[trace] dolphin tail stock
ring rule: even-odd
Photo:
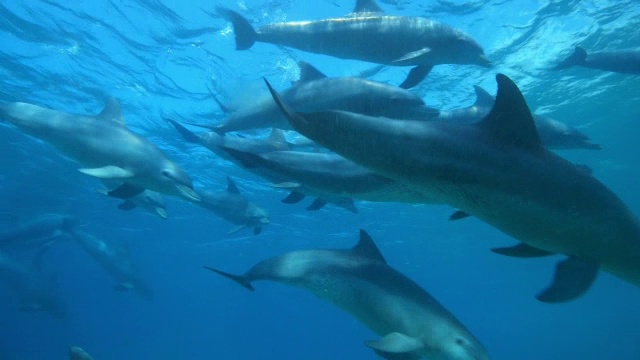
[[[236,275],[221,271],[212,267],[204,266],[204,268],[212,271],[222,276],[230,279],[251,291],[255,291],[255,289],[252,285],[251,282],[246,279],[246,277],[240,275]]]
[[[235,32],[236,50],[245,50],[250,48],[256,41],[258,37],[258,34],[248,20],[238,13],[232,10],[219,6],[216,9],[219,14],[226,20],[231,22]]]
[[[568,57],[551,69],[554,70],[560,70],[570,68],[570,67],[583,65],[586,61],[587,56],[587,52],[582,48],[580,46],[576,46],[574,52]]]
[[[407,77],[398,87],[405,89],[409,89],[414,87],[424,80],[428,74],[429,74],[433,67],[430,65],[423,65],[421,66],[417,66],[411,69]]]
[[[186,141],[193,143],[198,143],[200,142],[200,138],[194,133],[189,130],[178,122],[171,119],[166,119],[182,136]]]

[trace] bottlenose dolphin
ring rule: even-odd
[[[71,346],[69,349],[69,359],[72,360],[93,360],[93,358],[83,349],[77,346]]]
[[[166,208],[166,203],[162,195],[157,192],[149,190],[144,190],[142,193],[126,199],[117,206],[120,210],[128,211],[140,207],[146,211],[157,215],[163,219],[167,219],[168,216]],[[104,190],[102,189],[97,192],[108,196],[109,190]]]
[[[47,246],[59,236],[67,234],[76,224],[76,220],[74,216],[63,214],[42,214],[44,215],[35,216],[30,220],[24,223],[19,224],[16,228],[0,233],[0,248],[5,249],[26,248],[31,249],[35,248],[40,249]]]
[[[256,41],[291,47],[304,51],[323,54],[345,59],[353,59],[394,66],[415,66],[401,86],[406,89],[415,86],[425,78],[433,66],[441,64],[470,64],[490,67],[491,63],[484,55],[483,49],[468,35],[447,25],[421,17],[395,16],[385,15],[380,7],[372,0],[358,0],[353,12],[349,16],[311,21],[302,21],[271,24],[254,29],[248,21],[237,12],[221,7],[216,8],[220,15],[232,23],[235,32],[236,50],[249,49]]]
[[[233,275],[210,267],[206,268],[233,280],[249,290],[254,290],[252,282],[268,280],[306,289],[318,297],[330,302],[351,314],[375,333],[384,337],[364,343],[385,359],[393,360],[414,359],[467,360],[488,360],[489,356],[484,348],[468,329],[436,300],[416,283],[388,265],[374,242],[365,231],[361,229],[359,242],[351,249],[294,251],[259,262],[242,275]]]
[[[110,98],[102,112],[96,116],[77,115],[49,109],[30,104],[17,102],[0,105],[0,118],[13,124],[25,133],[45,141],[66,155],[81,163],[85,167],[80,169],[82,173],[102,179],[119,180],[123,185],[117,189],[109,192],[110,197],[128,198],[141,193],[144,189],[148,189],[197,201],[197,196],[194,192],[190,176],[152,143],[128,130],[126,126],[117,99]]]
[[[602,149],[600,145],[592,143],[590,139],[576,128],[554,119],[541,115],[533,114],[534,122],[542,143],[546,147],[552,149],[588,149],[597,150]],[[476,123],[480,121],[489,114],[496,100],[485,90],[478,86],[474,86],[476,97],[475,103],[470,107],[445,111],[441,111],[439,115],[435,120],[441,120],[469,124]]]
[[[267,211],[261,208],[242,195],[235,183],[230,177],[227,177],[227,190],[215,192],[198,190],[201,201],[196,204],[213,212],[217,215],[234,224],[239,226],[228,233],[234,233],[248,227],[252,227],[254,234],[258,235],[262,232],[262,228],[270,223],[269,217]]]
[[[71,235],[85,252],[92,257],[100,267],[110,275],[118,283],[112,287],[114,290],[121,291],[133,290],[137,295],[146,300],[153,300],[153,292],[146,284],[144,280],[139,276],[130,253],[127,247],[115,246],[111,243],[105,242],[90,234],[80,230],[75,229],[71,231]]]
[[[506,76],[499,74],[497,98],[491,112],[478,124],[464,125],[442,122],[392,121],[339,111],[304,114],[296,114],[286,107],[272,88],[274,98],[286,113],[295,129],[324,146],[384,176],[403,182],[428,195],[480,219],[522,242],[515,247],[493,250],[504,255],[527,257],[548,255],[553,253],[564,254],[570,257],[558,264],[553,284],[537,297],[540,301],[551,302],[566,301],[582,295],[596,278],[598,267],[640,287],[640,224],[637,218],[615,194],[581,167],[568,162],[542,146],[529,109],[518,87]]]
[[[554,67],[553,70],[559,70],[577,66],[607,71],[631,74],[640,74],[640,49],[625,50],[606,52],[601,52],[587,53],[581,46],[576,46],[574,52],[567,58]]]
[[[438,111],[425,105],[420,96],[401,88],[356,77],[328,77],[309,64],[299,61],[300,73],[300,80],[284,91],[282,95],[290,106],[299,111],[344,110],[376,116],[384,116],[392,118],[431,118],[437,115]],[[291,128],[289,123],[273,102],[268,93],[254,100],[250,106],[243,107],[231,112],[222,124],[208,127],[220,134],[232,131],[274,127],[286,130]]]

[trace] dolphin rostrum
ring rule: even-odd
[[[488,360],[489,356],[484,348],[468,329],[435,299],[416,283],[387,264],[371,237],[361,229],[359,242],[351,249],[294,251],[259,262],[242,275],[234,275],[210,267],[206,268],[231,279],[250,290],[254,290],[252,282],[266,280],[303,288],[345,310],[382,338],[364,343],[379,355],[388,360],[438,359],[443,360]]]
[[[520,241],[515,247],[497,249],[493,251],[509,256],[532,257],[559,253],[569,257],[558,264],[552,285],[536,297],[543,302],[557,302],[571,300],[586,292],[601,268],[640,287],[640,224],[637,218],[616,195],[581,166],[576,166],[543,147],[525,99],[515,84],[506,76],[498,74],[498,93],[493,108],[481,122],[469,125],[442,122],[392,121],[339,111],[304,114],[295,113],[288,109],[272,88],[272,94],[297,131],[336,152],[382,175],[413,186],[417,190],[482,220]]]
[[[640,49],[624,50],[605,52],[601,52],[587,53],[581,46],[576,46],[574,52],[568,57],[555,66],[552,70],[559,70],[577,66],[613,72],[632,74],[640,74]]]
[[[152,143],[130,131],[126,126],[117,100],[111,97],[102,112],[98,116],[77,115],[49,109],[30,104],[17,102],[0,105],[0,119],[10,122],[25,133],[45,141],[66,155],[81,163],[84,167],[80,169],[82,173],[102,179],[116,180],[122,183],[121,187],[109,192],[110,196],[121,198],[132,197],[148,189],[171,195],[180,196],[193,201],[198,201],[189,175]]]

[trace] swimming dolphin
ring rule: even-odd
[[[640,49],[625,50],[606,52],[601,52],[587,53],[581,46],[576,46],[574,52],[567,58],[554,67],[553,70],[557,70],[566,69],[574,66],[578,66],[595,69],[614,72],[630,74],[640,74]]]
[[[163,219],[167,219],[168,216],[166,208],[166,203],[162,195],[157,192],[149,190],[144,190],[142,193],[126,199],[117,206],[119,210],[128,211],[140,207],[146,211],[157,215]],[[101,189],[97,191],[104,195],[108,195],[109,190]]]
[[[249,49],[256,41],[291,47],[304,51],[323,54],[346,59],[353,59],[394,66],[415,66],[401,86],[406,89],[415,86],[425,78],[433,66],[441,64],[470,64],[490,67],[491,63],[484,55],[483,49],[468,35],[447,25],[421,17],[395,16],[385,15],[380,7],[372,0],[358,0],[353,12],[345,17],[331,18],[314,21],[302,21],[271,24],[254,29],[248,21],[237,12],[221,7],[216,8],[220,15],[232,23],[235,32],[236,50]]]
[[[554,119],[541,115],[533,114],[534,122],[542,143],[546,147],[552,149],[586,149],[597,150],[602,149],[600,145],[592,143],[590,139],[576,128]],[[489,114],[495,101],[493,97],[485,90],[478,86],[474,86],[476,94],[476,102],[470,107],[445,111],[441,111],[439,115],[435,120],[441,120],[467,124],[477,123]]]
[[[566,254],[569,258],[558,263],[553,284],[536,297],[543,302],[557,302],[570,300],[586,293],[600,268],[640,287],[640,224],[637,218],[615,194],[581,167],[572,164],[542,146],[529,109],[517,86],[506,76],[499,74],[497,98],[491,112],[478,124],[464,125],[441,122],[392,121],[339,111],[305,114],[295,114],[283,104],[273,89],[274,97],[286,113],[295,129],[324,146],[384,176],[403,182],[432,197],[480,219],[520,241],[515,247],[493,250],[504,255],[526,257],[545,256],[553,253]]]
[[[19,224],[16,228],[0,233],[0,249],[14,249],[18,248],[25,249],[40,249],[49,245],[57,238],[68,233],[77,223],[74,216],[63,214],[44,214],[31,217],[32,219],[24,223]]]
[[[153,292],[146,284],[144,280],[139,276],[130,253],[127,247],[117,246],[111,243],[106,242],[88,233],[78,229],[72,229],[71,234],[72,238],[78,243],[83,250],[95,260],[97,264],[113,278],[117,283],[112,289],[119,291],[127,291],[131,290],[143,299],[148,300],[153,300]]]
[[[17,102],[0,105],[0,119],[10,122],[25,133],[45,141],[66,155],[81,163],[85,167],[80,169],[82,173],[102,179],[118,180],[124,184],[117,189],[109,192],[110,197],[128,198],[141,193],[145,188],[170,195],[180,196],[197,202],[197,196],[194,192],[191,180],[187,173],[150,142],[128,130],[125,125],[118,100],[110,98],[102,112],[96,116],[77,115],[49,109],[30,104]]]
[[[394,118],[432,118],[438,114],[437,110],[426,106],[420,96],[401,88],[356,77],[328,77],[306,62],[299,62],[300,72],[300,79],[291,87],[285,90],[282,95],[290,106],[299,111],[344,110],[376,116],[384,116]],[[233,131],[273,127],[286,130],[291,128],[289,124],[267,93],[253,101],[251,105],[236,110],[230,113],[221,125],[207,126],[219,134]]]
[[[242,275],[233,275],[210,267],[206,268],[233,280],[249,290],[254,290],[252,283],[256,281],[268,280],[303,288],[345,310],[377,334],[384,337],[378,340],[368,341],[364,343],[385,359],[393,360],[400,359],[488,360],[489,356],[478,340],[443,306],[416,283],[387,264],[379,250],[369,235],[361,229],[359,242],[351,249],[294,251],[259,262]]]
[[[262,228],[270,223],[269,217],[267,211],[261,208],[242,195],[235,183],[230,177],[227,177],[227,190],[218,192],[198,190],[201,200],[198,205],[213,212],[217,215],[234,224],[239,226],[228,233],[234,233],[248,227],[252,227],[255,235],[262,233]]]
[[[93,358],[83,349],[77,346],[71,346],[69,349],[69,359],[72,360],[93,360]]]

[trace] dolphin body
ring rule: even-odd
[[[260,234],[264,226],[268,225],[270,222],[267,211],[261,208],[242,195],[235,183],[230,177],[227,177],[227,190],[222,192],[202,191],[197,191],[202,200],[196,204],[204,208],[213,212],[217,215],[234,224],[239,226],[228,233],[234,233],[251,226],[255,235]]]
[[[120,291],[132,290],[141,298],[149,301],[153,299],[153,293],[138,274],[128,249],[125,247],[117,247],[81,230],[75,229],[70,234],[80,247],[95,260],[97,264],[113,278],[117,283],[112,289]]]
[[[601,146],[592,142],[587,136],[575,128],[557,120],[537,114],[533,114],[534,123],[542,143],[547,148],[560,150],[577,149],[581,149],[600,150]],[[494,105],[495,99],[485,90],[478,86],[474,86],[476,94],[476,102],[470,107],[445,111],[441,111],[439,115],[435,120],[441,120],[467,124],[477,123],[487,116]]]
[[[484,348],[468,329],[437,301],[416,283],[387,264],[376,245],[367,233],[361,229],[359,243],[351,249],[294,251],[259,262],[242,275],[233,275],[210,267],[206,268],[226,277],[253,291],[252,282],[268,280],[303,288],[343,309],[355,317],[382,338],[364,343],[385,359],[394,360],[434,359],[447,360],[488,360],[489,356]]]
[[[147,189],[196,201],[197,197],[193,190],[192,182],[188,174],[166,156],[163,152],[150,142],[128,130],[125,125],[118,101],[110,98],[101,114],[95,116],[77,115],[49,109],[26,103],[10,103],[0,106],[0,118],[11,123],[25,133],[45,141],[66,155],[81,163],[85,167],[80,169],[82,173],[102,179],[115,180],[124,184],[117,189],[109,192],[110,196],[121,198],[132,197]]]
[[[309,52],[323,54],[345,59],[353,59],[394,66],[415,66],[401,86],[406,89],[415,86],[425,78],[433,66],[441,64],[471,64],[490,67],[491,63],[484,55],[483,49],[469,35],[438,22],[420,17],[394,16],[385,15],[374,0],[358,0],[353,12],[349,16],[312,21],[302,21],[271,24],[254,29],[246,19],[236,12],[218,6],[218,13],[232,24],[235,32],[236,50],[248,49],[257,41],[290,47]]]
[[[93,358],[83,349],[77,346],[71,346],[69,349],[69,359],[72,360],[93,360]]]
[[[581,46],[576,46],[574,52],[568,57],[555,66],[552,70],[557,70],[566,69],[571,67],[578,66],[600,70],[629,74],[640,74],[640,49],[626,50],[607,52],[601,52],[587,53]]]
[[[27,222],[20,224],[15,228],[0,234],[0,249],[33,248],[41,249],[52,243],[57,237],[67,234],[76,224],[76,220],[74,216],[63,214],[45,214],[35,217]]]
[[[161,193],[149,190],[144,190],[142,193],[126,199],[117,206],[119,210],[129,211],[139,207],[150,213],[156,214],[163,219],[167,219],[168,217],[165,201]],[[97,192],[108,196],[109,190],[101,189]],[[106,182],[108,187],[111,182]]]
[[[300,79],[291,87],[285,90],[282,95],[290,106],[299,111],[344,110],[376,116],[384,116],[392,118],[431,118],[437,115],[438,111],[425,105],[422,99],[417,95],[407,90],[361,78],[353,77],[328,77],[309,64],[299,61],[300,73]],[[273,127],[286,130],[290,129],[289,123],[273,102],[270,96],[266,95],[257,99],[249,106],[235,110],[229,114],[224,122],[220,125],[208,127],[220,134],[235,131]]]
[[[536,297],[543,302],[569,301],[587,291],[601,268],[640,287],[640,223],[623,202],[605,186],[582,168],[565,160],[542,146],[529,109],[517,86],[506,76],[499,74],[497,98],[491,112],[477,124],[465,125],[442,122],[390,121],[339,111],[305,114],[295,114],[281,102],[275,91],[271,91],[296,130],[343,156],[384,176],[403,182],[428,195],[480,219],[520,241],[518,246],[493,250],[498,253],[519,257],[536,257],[557,253],[569,256],[557,265],[553,284]]]

